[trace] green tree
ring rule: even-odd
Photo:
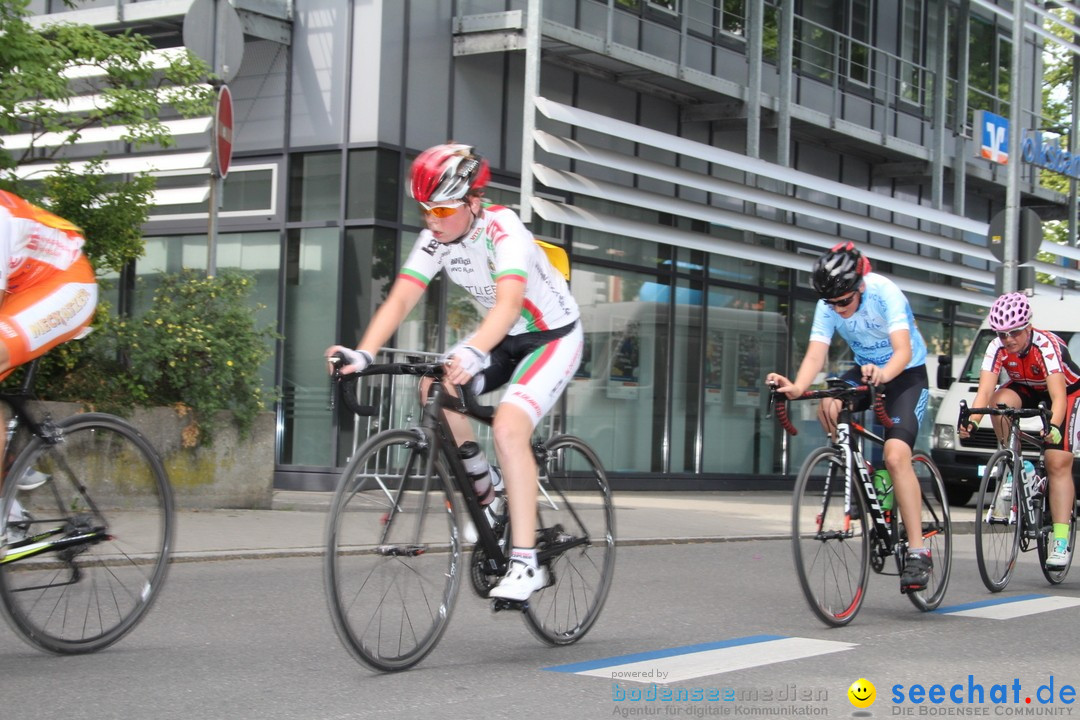
[[[0,172],[16,193],[25,182],[17,180],[12,171],[19,165],[33,159],[62,157],[65,149],[79,139],[81,133],[92,127],[123,127],[122,139],[136,146],[152,143],[167,147],[174,143],[171,135],[161,119],[169,106],[178,116],[191,117],[210,114],[214,90],[204,83],[209,74],[206,64],[189,53],[179,54],[161,68],[150,67],[144,56],[155,48],[147,38],[132,33],[108,34],[88,25],[54,24],[38,28],[28,23],[28,0],[3,0],[0,4],[0,150]],[[70,112],[68,102],[77,96],[95,96],[94,106],[84,111]],[[4,136],[29,135],[30,141],[22,147],[5,147]],[[75,69],[82,71],[77,81],[70,77]]]
[[[80,226],[84,232],[86,254],[100,275],[118,272],[145,253],[141,229],[148,217],[155,180],[146,174],[118,178],[104,173],[103,157],[91,158],[88,166],[75,173],[68,162],[80,152],[72,147],[89,128],[122,127],[121,140],[134,147],[155,146],[166,148],[176,144],[162,118],[206,116],[212,112],[214,93],[206,64],[188,52],[174,54],[167,63],[148,64],[147,55],[155,48],[147,38],[128,32],[110,34],[85,25],[57,24],[36,28],[28,22],[28,0],[0,0],[0,186],[44,207]],[[243,430],[264,405],[258,371],[274,333],[254,326],[249,299],[252,279],[228,272],[211,279],[198,272],[164,277],[148,314],[139,320],[121,317],[103,302],[98,307],[93,332],[86,341],[66,344],[45,356],[36,389],[43,398],[77,401],[112,412],[125,412],[135,405],[178,404],[195,411],[196,429],[207,438],[217,410],[233,410]],[[24,180],[17,169],[28,162],[52,159],[60,164],[54,175]],[[72,112],[69,100],[93,96],[95,101],[89,109]]]
[[[1060,136],[1061,147],[1069,147],[1069,129],[1072,121],[1073,65],[1076,60],[1070,48],[1048,41],[1043,54],[1045,66],[1042,94],[1042,106],[1043,122]],[[1066,195],[1070,194],[1070,178],[1059,173],[1047,170],[1039,170],[1040,185]],[[1067,221],[1050,221],[1043,224],[1044,238],[1052,243],[1069,244]],[[1070,43],[1074,42],[1072,35],[1061,24],[1046,20],[1044,28]],[[1066,9],[1058,8],[1050,11],[1061,17],[1064,22],[1074,26],[1078,18],[1077,14]],[[1052,276],[1041,272],[1037,274],[1038,282],[1052,284],[1056,279]],[[1054,256],[1040,251],[1038,260],[1051,263],[1056,261]],[[1070,207],[1068,212],[1075,212],[1075,208]]]

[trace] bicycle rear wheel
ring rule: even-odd
[[[524,617],[530,630],[542,641],[551,645],[568,645],[582,638],[597,620],[611,585],[615,559],[615,514],[605,471],[593,450],[581,439],[566,434],[550,438],[538,454],[539,473],[538,492],[538,554],[554,553],[546,560],[550,578],[550,585],[531,595]]]
[[[1,516],[8,542],[0,562],[0,598],[11,626],[28,643],[43,650],[64,654],[90,653],[113,644],[136,626],[153,604],[165,582],[173,538],[173,496],[163,465],[148,441],[124,420],[108,415],[92,413],[73,416],[57,423],[56,443],[33,437],[16,459],[5,480]],[[37,552],[45,544],[53,549]]]
[[[794,487],[792,514],[792,535],[794,560],[803,594],[817,617],[830,626],[844,626],[852,621],[864,601],[870,566],[866,508],[860,507],[859,494],[852,487],[851,514],[845,513],[845,469],[843,456],[831,447],[821,447],[812,452],[803,464]]]
[[[1019,550],[1020,534],[1020,514],[1016,503],[1020,492],[1017,479],[1013,478],[1012,453],[1007,450],[998,450],[989,460],[981,480],[976,505],[975,540],[978,569],[985,586],[992,592],[1001,592],[1009,582]],[[1010,482],[1013,490],[1011,501],[1001,502],[996,490],[1005,482]]]
[[[922,501],[921,531],[924,547],[930,548],[933,565],[926,589],[906,593],[909,599],[919,610],[928,611],[937,608],[944,597],[949,581],[951,568],[952,533],[950,512],[944,484],[939,471],[930,458],[924,454],[916,452],[912,458],[913,468],[919,483]],[[899,512],[893,510],[894,536],[904,542],[906,548],[907,531]]]
[[[436,460],[432,476],[425,476],[431,446],[419,431],[392,430],[379,433],[362,445],[341,476],[327,522],[324,579],[331,617],[339,638],[354,658],[379,671],[395,671],[409,668],[424,658],[435,646],[450,620],[460,580],[460,544],[455,517],[455,501],[446,469]]]
[[[1072,560],[1072,554],[1076,547],[1075,541],[1076,535],[1076,512],[1075,503],[1070,517],[1068,546],[1070,550],[1069,560],[1063,568],[1051,570],[1046,565],[1046,559],[1050,552],[1050,544],[1053,540],[1053,530],[1048,497],[1044,495],[1041,500],[1044,504],[1043,509],[1044,527],[1040,529],[1037,539],[1037,547],[1041,570],[1048,582],[1055,585],[1063,582],[1071,566]]]

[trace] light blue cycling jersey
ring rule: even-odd
[[[893,281],[876,273],[870,273],[863,277],[865,285],[858,310],[849,318],[845,319],[823,300],[818,301],[809,340],[831,344],[833,333],[837,332],[846,340],[853,351],[856,363],[860,365],[872,364],[882,367],[891,359],[893,352],[889,336],[894,331],[908,329],[912,344],[912,357],[905,369],[925,365],[927,350],[925,342],[918,330],[910,305],[900,289]]]

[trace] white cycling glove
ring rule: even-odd
[[[488,363],[489,355],[482,352],[473,346],[462,343],[450,349],[443,357],[443,362],[448,363],[453,362],[459,364],[460,367],[471,376],[475,376],[483,370]]]
[[[349,373],[359,372],[367,368],[373,361],[372,357],[367,351],[350,349],[346,347],[339,346],[337,350],[345,359],[343,365],[340,369],[344,372]]]

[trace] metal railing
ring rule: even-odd
[[[419,378],[400,375],[377,375],[363,378],[357,385],[357,398],[360,403],[378,408],[377,414],[370,417],[354,417],[350,458],[367,438],[385,429],[410,427],[419,421],[421,409],[419,391]],[[388,348],[384,348],[375,359],[375,363],[391,363],[411,361],[428,362],[438,360],[443,354]],[[490,425],[473,423],[478,442],[493,463],[495,458]],[[478,397],[482,405],[496,405],[506,389],[503,387]],[[542,420],[536,431],[543,437],[550,435],[554,427],[555,411]]]

